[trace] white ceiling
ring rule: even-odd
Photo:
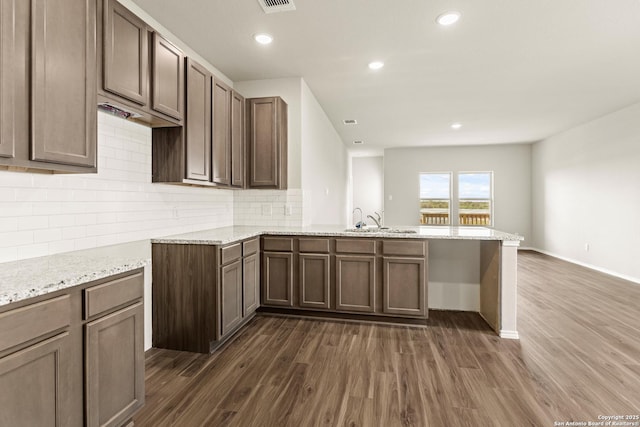
[[[234,81],[303,76],[348,148],[354,148],[352,140],[364,140],[360,149],[408,146],[458,145],[530,142],[540,140],[576,125],[640,101],[640,0],[294,0],[297,11],[265,15],[256,0],[133,0],[137,4]],[[453,9],[463,14],[458,24],[443,28],[434,22],[438,14]],[[274,42],[267,47],[255,44],[251,35],[264,31],[274,36]],[[373,60],[385,61],[385,68],[373,72],[366,65]],[[345,127],[342,119],[357,119],[358,126]],[[464,126],[455,132],[448,126],[457,120]]]

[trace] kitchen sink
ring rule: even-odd
[[[383,227],[381,228],[349,228],[345,230],[346,232],[367,233],[381,233],[402,234],[416,234],[417,232],[416,230],[408,229],[400,229]]]

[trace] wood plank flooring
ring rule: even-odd
[[[598,415],[640,415],[640,286],[530,251],[519,253],[519,293],[518,318],[521,341],[499,339],[476,313],[431,312],[427,328],[257,316],[236,338],[212,356],[153,349],[147,354],[146,405],[134,420],[137,426],[420,426],[553,426],[555,421],[598,421]]]

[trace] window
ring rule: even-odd
[[[427,225],[448,225],[493,226],[493,172],[461,172],[454,174],[449,172],[441,173],[420,173],[420,224]]]
[[[451,211],[451,173],[422,173],[420,176],[420,223],[427,225],[450,225]]]
[[[459,225],[473,225],[492,226],[492,172],[475,172],[473,173],[458,173],[458,209]]]

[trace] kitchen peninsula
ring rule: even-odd
[[[404,319],[428,325],[428,249],[430,240],[480,240],[480,315],[502,337],[516,339],[517,251],[521,236],[480,227],[407,227],[364,231],[347,229],[343,226],[279,227],[266,228],[242,226],[221,228],[152,239],[153,277],[153,345],[157,347],[206,353],[214,350],[252,318],[257,309],[301,315],[346,316],[358,319],[374,317],[382,321]]]

